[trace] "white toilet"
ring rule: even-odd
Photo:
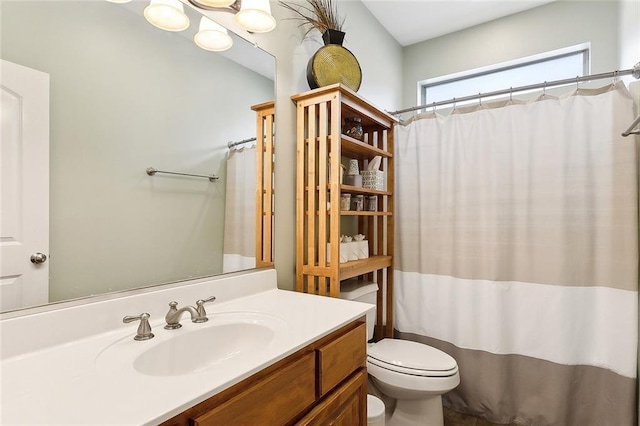
[[[457,363],[454,358],[440,350],[421,343],[397,339],[384,339],[376,343],[369,343],[367,349],[367,368],[371,385],[380,393],[383,400],[395,400],[395,410],[387,414],[386,426],[422,425],[429,426],[443,426],[444,422],[441,395],[455,388],[460,382]],[[377,283],[363,284],[356,281],[344,281],[341,286],[341,298],[372,304],[376,304]],[[367,332],[369,341],[373,336],[375,321],[375,313],[367,315]]]

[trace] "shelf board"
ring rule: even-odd
[[[342,145],[342,150],[341,155],[343,156],[370,159],[378,154],[384,158],[391,158],[394,156],[389,152],[373,146],[367,143],[343,134],[341,135]]]
[[[378,190],[367,188],[348,185],[341,185],[340,188],[341,192],[346,193],[369,195],[393,196],[391,192],[383,190]],[[327,185],[327,190],[329,193],[331,189],[330,185]],[[309,186],[305,186],[305,191],[309,190]],[[316,186],[316,191],[320,190],[320,186]]]
[[[392,216],[393,212],[377,211],[340,211],[341,216]]]
[[[371,145],[367,143],[341,133],[341,155],[352,158],[369,160],[375,156],[379,155],[384,158],[392,158],[393,154],[387,151]],[[314,141],[317,147],[320,141],[320,137],[315,137]],[[332,136],[328,135],[326,139],[329,144]],[[309,139],[305,139],[305,144],[309,145]]]
[[[345,263],[341,263],[339,269],[340,270],[339,279],[343,280],[378,270],[383,268],[390,267],[392,263],[392,257],[388,256],[376,255],[377,256],[372,256],[366,259],[347,262]]]
[[[382,211],[340,211],[340,216],[392,216],[393,214],[392,212]],[[320,212],[316,211],[315,216],[319,216]],[[305,212],[305,216],[309,216],[309,211]],[[329,215],[329,210],[327,210],[327,215]]]
[[[392,194],[391,192],[383,190],[378,190],[367,188],[348,185],[343,185],[340,186],[342,192],[369,195],[376,195],[391,196]]]

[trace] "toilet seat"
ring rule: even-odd
[[[427,345],[411,341],[395,339],[384,339],[374,344],[369,346],[367,353],[369,363],[384,369],[408,375],[426,377],[449,377],[458,373],[458,367],[454,358],[442,351]]]

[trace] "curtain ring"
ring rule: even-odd
[[[482,106],[482,94],[480,91],[478,94],[479,102],[479,106]]]
[[[579,76],[576,76],[576,91],[580,90],[579,89]]]
[[[454,96],[453,101],[453,111],[455,111],[456,107],[456,99]]]
[[[613,84],[615,85],[619,80],[619,70],[615,70],[614,72],[613,79]]]
[[[513,87],[510,87],[509,97],[510,97],[509,101],[511,102],[513,101],[512,97],[513,93]]]
[[[432,105],[432,111],[435,115],[436,109],[436,102],[434,101]]]
[[[547,81],[544,82],[543,91],[543,97],[547,96],[546,95],[546,93]]]

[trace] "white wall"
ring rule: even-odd
[[[320,37],[317,33],[314,40],[301,41],[305,30],[298,28],[299,21],[288,19],[293,15],[272,1],[270,7],[279,24],[273,32],[265,34],[250,34],[238,27],[228,14],[208,12],[208,14],[275,56],[277,63],[276,86],[276,119],[277,125],[275,178],[276,182],[275,203],[275,263],[278,274],[278,286],[284,289],[293,289],[295,285],[295,178],[296,174],[295,107],[290,98],[292,95],[310,90],[306,80],[306,67],[309,60],[321,44]],[[392,110],[399,108],[401,103],[402,57],[402,48],[386,31],[359,0],[338,0],[338,10],[346,17],[345,28],[346,36],[344,46],[356,56],[362,69],[363,81],[358,93],[383,109]]]
[[[622,0],[619,6],[619,38],[620,54],[619,69],[627,69],[631,68],[636,64],[640,63],[640,1],[634,0]]]
[[[222,241],[224,220],[226,143],[255,135],[255,114],[249,106],[273,99],[273,82],[216,54],[197,48],[191,40],[157,29],[120,5],[102,1],[2,2],[2,58],[49,73],[51,77],[51,198],[50,294],[53,301],[222,272]],[[150,166],[166,170],[216,174],[222,177],[216,184],[200,179],[145,175],[145,169]],[[97,20],[110,22],[107,28],[96,24]]]
[[[403,107],[416,106],[417,81],[482,67],[587,42],[591,42],[591,73],[612,71],[619,68],[619,3],[615,1],[587,1],[561,0],[487,23],[406,47],[403,60]],[[638,19],[629,14],[627,32],[638,35]],[[637,9],[638,2],[634,2]]]

